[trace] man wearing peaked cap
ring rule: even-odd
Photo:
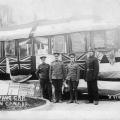
[[[50,75],[50,80],[51,80],[53,85],[55,89],[55,102],[54,100],[55,104],[57,102],[62,102],[62,88],[63,82],[65,79],[65,68],[63,62],[59,60],[59,57],[60,53],[56,52],[54,53],[55,61],[52,62],[50,68],[49,77]]]
[[[85,79],[87,83],[88,93],[88,97],[89,103],[93,103],[93,101],[96,106],[98,103],[99,98],[98,91],[97,81],[99,70],[99,64],[98,60],[94,55],[94,50],[90,49],[91,50],[88,50],[87,58],[85,66]]]
[[[38,76],[40,81],[40,85],[42,92],[43,97],[50,100],[51,102],[52,98],[52,89],[49,77],[49,73],[50,65],[45,62],[46,58],[46,56],[45,55],[41,55],[40,58],[42,62],[38,67],[37,71],[36,72],[37,76]]]
[[[57,55],[59,56],[61,54],[59,52],[55,52],[52,54]]]
[[[45,58],[47,57],[45,55],[41,55],[40,58],[40,59]]]

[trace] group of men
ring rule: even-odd
[[[46,58],[46,56],[41,56],[40,58],[42,62],[38,67],[36,73],[39,78],[40,82],[40,85],[42,92],[43,97],[49,99],[52,103],[52,101],[56,103],[61,102],[62,102],[62,89],[63,83],[65,83],[69,86],[70,98],[69,103],[73,103],[73,102],[78,104],[78,95],[77,90],[80,78],[80,71],[79,66],[75,61],[75,57],[77,56],[73,53],[69,54],[70,59],[70,63],[65,67],[62,61],[59,60],[59,57],[60,53],[54,53],[55,60],[50,65],[45,62]],[[97,78],[99,71],[99,64],[97,58],[95,58],[93,49],[92,51],[91,49],[89,52],[88,50],[87,58],[85,64],[85,81],[87,82],[88,92],[88,103],[94,103],[96,106],[98,103],[99,98],[98,93]],[[54,94],[55,98],[53,101],[53,96],[52,85],[54,88]]]

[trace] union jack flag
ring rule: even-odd
[[[62,54],[62,61],[66,64],[70,62],[70,58],[68,54]]]
[[[18,58],[16,57],[9,57],[10,64],[10,68],[11,72],[13,70],[18,70],[19,69]]]
[[[0,61],[0,73],[6,73],[6,58],[1,58]]]
[[[27,69],[27,70],[31,69],[31,57],[29,56],[25,56],[27,57],[20,58],[20,69]]]
[[[82,53],[78,55],[77,54],[75,61],[79,64],[80,70],[84,70],[85,69],[85,65],[86,53]],[[70,61],[70,57],[66,54],[62,54],[62,59],[65,64],[68,64]]]
[[[79,64],[80,70],[84,70],[85,68],[85,63],[86,57],[86,53],[81,53],[80,55],[76,57],[76,62]]]
[[[18,69],[16,70],[21,69],[28,69],[26,70],[31,69],[31,56],[27,56],[22,58],[19,59],[19,61],[17,57],[11,57],[9,58],[10,62],[10,68],[11,70],[15,70]]]

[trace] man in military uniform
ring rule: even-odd
[[[42,92],[43,98],[49,99],[51,102],[52,98],[52,89],[49,77],[49,73],[50,65],[46,63],[45,64],[46,56],[42,55],[40,58],[42,62],[38,67],[37,71],[36,72],[37,76],[38,76],[40,81],[40,85]]]
[[[67,74],[66,81],[68,84],[70,88],[70,99],[69,103],[74,103],[72,102],[78,103],[77,98],[78,97],[77,93],[77,89],[79,82],[80,73],[79,66],[76,62],[75,64],[75,55],[76,54],[72,53],[69,55],[71,60],[67,67]],[[73,102],[73,98],[75,95],[75,99]]]
[[[49,75],[55,90],[55,102],[54,100],[55,104],[57,102],[62,102],[62,88],[63,82],[65,78],[65,70],[63,62],[59,60],[59,55],[61,54],[57,53],[54,53],[55,61],[54,61],[51,63]]]
[[[85,69],[86,73],[85,71],[85,79],[87,82],[88,91],[88,95],[89,103],[94,103],[96,106],[98,104],[99,96],[98,97],[98,92],[97,79],[99,71],[99,63],[96,57],[94,57],[94,52],[95,51],[92,50],[88,51],[87,58],[85,66],[86,66]]]

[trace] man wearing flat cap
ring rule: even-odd
[[[99,71],[99,64],[98,59],[94,56],[95,52],[95,51],[91,49],[88,51],[87,58],[85,66],[85,81],[87,82],[88,94],[88,101],[89,99],[88,103],[95,103],[93,104],[98,105],[99,95],[98,97],[98,92],[97,79]]]
[[[70,88],[70,99],[69,103],[74,103],[72,102],[78,103],[77,98],[78,100],[77,90],[77,86],[78,88],[80,73],[79,66],[76,62],[75,64],[75,55],[76,54],[72,53],[68,55],[70,56],[70,62],[67,67],[67,74],[66,81]],[[73,98],[73,97],[75,97],[74,101]]]
[[[42,63],[39,65],[37,70],[36,73],[39,78],[40,82],[40,86],[42,91],[43,98],[49,99],[51,102],[52,98],[52,90],[50,81],[49,77],[49,73],[50,65],[45,62],[46,58],[46,56],[45,55],[41,55],[41,57],[40,58]]]
[[[52,62],[50,68],[49,77],[50,75],[50,80],[51,80],[55,90],[55,102],[54,100],[55,103],[60,102],[62,102],[62,88],[63,82],[65,79],[65,68],[63,62],[59,60],[59,56],[60,54],[56,52],[54,53],[55,61]]]

